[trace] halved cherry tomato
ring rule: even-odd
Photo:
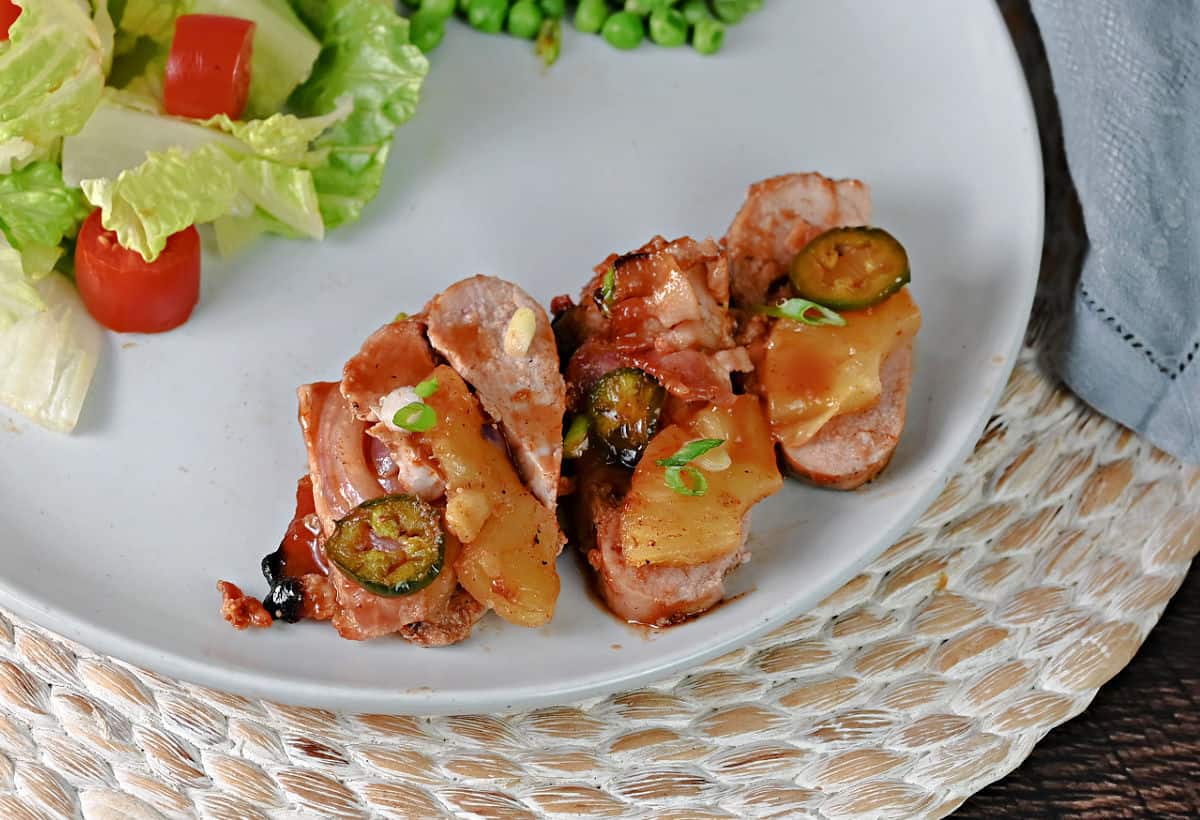
[[[208,118],[221,113],[235,119],[240,118],[246,103],[251,79],[251,62],[255,22],[228,16],[195,14],[179,16],[176,20],[174,37],[166,66],[164,90],[164,103],[167,113],[190,118]]]
[[[76,281],[85,305],[96,320],[113,331],[151,333],[169,330],[182,324],[190,315],[199,297],[201,254],[199,234],[194,226],[172,235],[163,251],[153,263],[147,263],[138,252],[122,248],[114,232],[105,229],[101,222],[101,210],[96,208],[84,223],[78,236],[75,252]]]
[[[23,9],[10,0],[0,0],[0,41],[6,41],[10,39],[9,35],[9,31],[11,27],[21,14]]]

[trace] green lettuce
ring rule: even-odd
[[[325,115],[301,118],[291,114],[275,114],[264,119],[241,121],[231,120],[227,115],[219,115],[204,121],[203,125],[219,129],[235,137],[257,156],[274,161],[295,165],[303,164],[309,159],[312,143],[324,132],[350,115],[353,109],[348,99],[343,99],[337,108]]]
[[[16,0],[23,11],[10,30],[10,42],[0,50],[0,156],[7,157],[0,172],[10,170],[16,157],[23,161],[35,156],[50,157],[55,153],[58,138],[79,131],[99,100],[104,83],[104,44],[92,15],[92,6],[83,0]]]
[[[325,229],[312,173],[307,166],[321,156],[309,150],[314,139],[351,112],[348,101],[326,116],[305,118],[280,113],[266,119],[241,122],[220,116],[204,121],[182,119],[122,106],[110,95],[80,132],[64,141],[63,172],[68,182],[81,184],[91,204],[101,208],[104,227],[116,232],[121,243],[151,261],[161,252],[169,235],[191,224],[221,219],[221,250],[243,245],[250,237],[266,232],[322,239]]]
[[[62,154],[63,177],[70,185],[78,185],[85,179],[114,178],[123,171],[132,169],[144,162],[150,153],[167,151],[172,148],[190,151],[215,142],[234,152],[250,150],[237,139],[214,128],[206,127],[198,121],[172,117],[156,113],[152,102],[128,92],[114,92],[109,88],[104,99],[80,131],[64,140]]]
[[[53,274],[36,285],[39,309],[27,311],[0,329],[0,401],[51,430],[68,432],[75,428],[99,358],[103,337],[101,329],[88,313],[75,289],[63,275]],[[4,269],[0,256],[0,271]],[[0,300],[4,292],[0,286]]]
[[[143,37],[162,45],[169,44],[173,36],[176,16],[188,11],[192,0],[110,0],[109,5],[118,29],[122,35],[132,40]]]
[[[59,248],[64,239],[74,237],[82,220],[88,215],[89,208],[80,191],[65,185],[60,168],[52,162],[38,161],[0,178],[0,232],[11,246],[21,253],[24,272],[31,277],[41,277],[53,267],[61,252]]]
[[[0,331],[17,321],[38,312],[45,307],[30,277],[24,273],[21,254],[0,237]]]
[[[260,209],[283,225],[305,237],[320,239],[324,237],[324,225],[320,213],[317,195],[312,174],[307,169],[295,168],[259,159],[251,158],[238,162],[238,190]]]
[[[322,216],[327,230],[358,219],[365,205],[379,193],[393,132],[414,114],[429,64],[419,49],[408,42],[408,21],[398,15],[388,0],[293,0],[292,5],[324,46],[310,79],[291,96],[290,105],[301,116],[318,116],[334,111],[344,98],[352,100],[353,112],[316,141],[315,146],[323,152],[323,160],[312,168]]]
[[[116,178],[84,179],[81,184],[89,202],[102,209],[103,227],[115,232],[122,247],[139,252],[148,262],[153,262],[163,250],[169,236],[194,224],[208,222],[232,211],[238,199],[236,162],[217,145],[209,144],[190,152],[177,148],[151,154],[136,168],[122,172]]]
[[[0,228],[10,243],[19,250],[31,245],[58,245],[66,236],[73,236],[88,213],[87,204],[78,190],[65,186],[59,165],[41,160],[0,178]]]

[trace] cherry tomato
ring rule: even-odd
[[[9,32],[10,28],[20,15],[23,9],[10,0],[0,0],[0,41],[5,41],[9,40]]]
[[[251,79],[251,62],[255,22],[238,18],[216,15],[180,15],[176,20],[174,37],[167,62],[164,89],[164,103],[167,113],[178,116],[203,119],[224,113],[234,119],[240,118],[246,103]]]
[[[101,209],[95,209],[83,224],[77,240],[75,252],[76,279],[79,291],[88,310],[97,321],[114,331],[151,333],[169,330],[187,321],[199,297],[201,258],[200,237],[194,226],[172,235],[163,251],[153,263],[147,263],[140,254],[120,246],[116,234],[104,228],[101,222]]]

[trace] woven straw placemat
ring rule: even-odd
[[[1050,728],[1081,712],[1103,683],[1130,660],[1200,550],[1200,471],[1184,467],[1084,406],[1045,376],[1034,342],[1026,347],[997,412],[971,457],[916,526],[866,570],[808,614],[750,645],[654,686],[570,705],[520,713],[429,718],[344,714],[258,702],[174,681],[89,651],[12,617],[0,615],[0,818],[285,817],[571,816],[904,818],[945,816],[976,790],[1014,768]]]

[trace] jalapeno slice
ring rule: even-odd
[[[324,545],[327,557],[343,572],[370,592],[383,596],[396,597],[417,592],[435,580],[442,570],[444,561],[444,535],[438,510],[412,495],[389,495],[363,503],[338,522],[336,529]]]
[[[647,445],[657,430],[666,392],[658,382],[642,370],[635,368],[621,368],[608,373],[596,382],[588,397],[588,410],[596,440],[600,442],[610,459],[630,467],[635,467]]]
[[[907,254],[902,244],[886,231],[879,228],[854,227],[832,229],[813,239],[793,260],[790,267],[790,280],[798,296],[836,310],[856,310],[870,307],[883,301],[911,281]]]

